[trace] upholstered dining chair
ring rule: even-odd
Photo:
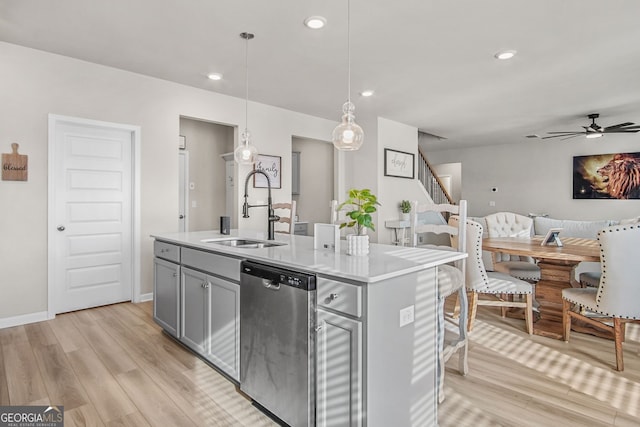
[[[272,206],[275,212],[280,218],[276,223],[282,223],[287,225],[284,227],[280,227],[276,228],[275,232],[280,233],[292,234],[294,228],[294,224],[296,213],[296,201],[294,200],[290,203],[274,203]]]
[[[499,212],[485,216],[488,237],[524,237],[528,238],[532,236],[533,218],[510,212]],[[511,275],[519,279],[534,283],[540,280],[540,270],[532,258],[524,256],[519,256],[500,253],[492,253],[494,270],[500,272]]]
[[[578,288],[568,288],[562,290],[563,305],[563,339],[568,342],[570,335],[572,317],[579,319],[599,329],[610,332],[615,341],[616,370],[620,371],[624,370],[622,345],[625,333],[625,323],[640,320],[640,286],[638,286],[638,277],[640,277],[640,264],[637,258],[637,249],[640,245],[640,224],[632,225],[617,225],[604,228],[598,234],[598,240],[600,247],[601,268],[602,272],[598,287]],[[579,307],[578,311],[571,310]]]
[[[467,220],[466,224],[466,250],[469,256],[466,265],[466,286],[471,295],[471,301],[469,302],[468,331],[472,330],[477,311],[477,305],[508,307],[523,307],[525,312],[526,330],[531,335],[533,331],[533,285],[530,283],[501,272],[487,272],[482,259],[482,236],[483,226],[475,221]],[[524,301],[512,301],[502,296],[524,296]],[[488,295],[491,299],[479,299],[480,294]],[[457,224],[458,218],[453,217],[449,220],[453,224]]]
[[[466,259],[462,259],[454,265],[439,265],[437,272],[438,294],[438,334],[438,400],[440,404],[444,399],[444,384],[445,364],[452,354],[459,352],[459,371],[462,375],[466,375],[468,371],[467,355],[468,351],[467,324],[467,297],[464,283]],[[444,204],[418,204],[417,200],[412,203],[411,229],[412,245],[418,248],[418,235],[422,233],[431,233],[447,235],[449,246],[423,245],[425,247],[466,252],[465,227],[457,224],[455,226],[445,223],[442,214],[447,212],[451,215],[458,215],[461,219],[460,224],[464,224],[466,220],[467,204],[466,200],[461,200],[458,205]],[[444,307],[446,297],[458,293],[458,298],[461,302],[461,308],[458,323],[459,332],[457,338],[445,345],[445,318]],[[420,223],[421,217],[428,213],[435,214],[442,222],[435,224],[428,224]]]
[[[601,276],[601,272],[596,272],[591,271],[587,272],[582,272],[579,276],[579,280],[580,284],[584,287],[590,287],[597,288],[599,285]]]

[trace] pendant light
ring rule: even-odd
[[[248,62],[249,40],[254,38],[254,34],[244,32],[239,35],[240,37],[246,40],[245,62],[246,76],[246,92],[245,115],[245,128],[241,135],[241,140],[239,146],[234,151],[234,158],[237,163],[241,165],[251,165],[255,163],[258,153],[256,147],[251,142],[251,136],[248,127],[248,113],[249,91],[249,79]]]
[[[362,129],[355,121],[355,117],[354,113],[355,107],[350,98],[351,89],[350,84],[351,77],[350,54],[350,0],[347,0],[347,42],[348,64],[348,92],[347,101],[343,106],[343,115],[340,124],[334,130],[332,136],[333,143],[336,149],[344,151],[351,151],[358,150],[363,143],[364,133]]]

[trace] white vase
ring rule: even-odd
[[[404,221],[410,221],[411,218],[411,214],[409,213],[401,213],[401,220]]]
[[[346,236],[347,242],[347,255],[357,256],[361,256],[369,254],[369,235],[363,235],[349,234]]]

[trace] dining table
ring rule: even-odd
[[[530,238],[516,237],[484,238],[482,242],[482,249],[491,252],[499,252],[513,255],[528,256],[536,260],[540,270],[540,279],[535,286],[535,298],[538,304],[540,317],[534,324],[534,334],[562,340],[562,289],[570,287],[581,287],[575,279],[575,268],[581,262],[586,261],[595,262],[600,261],[600,251],[597,239],[575,238],[561,238],[562,246],[558,246],[554,244],[542,244],[543,236],[535,236]],[[580,330],[581,325],[576,325],[571,329]],[[592,331],[583,330],[582,332],[592,333]]]

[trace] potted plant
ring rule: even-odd
[[[338,210],[347,209],[346,215],[348,219],[344,222],[340,224],[340,229],[347,227],[355,228],[356,233],[347,235],[347,255],[366,255],[369,251],[369,237],[366,233],[367,227],[375,232],[375,226],[372,220],[371,214],[377,211],[376,206],[381,204],[377,201],[377,197],[368,189],[350,189],[348,195],[348,199],[339,205]]]
[[[399,205],[402,214],[402,218],[400,218],[404,221],[410,221],[411,203],[407,200],[402,200]]]

